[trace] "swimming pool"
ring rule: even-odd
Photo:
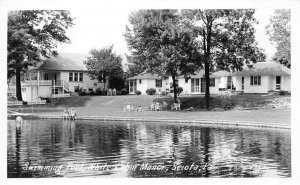
[[[66,121],[54,120],[26,120],[26,124],[18,128],[13,120],[8,120],[7,149],[7,177],[291,177],[291,143],[290,130],[272,129],[260,129],[232,127],[203,126],[195,124],[152,123],[100,121]]]

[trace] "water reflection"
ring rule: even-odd
[[[112,177],[253,177],[260,176],[287,177],[291,176],[291,159],[290,132],[278,130],[265,130],[207,127],[193,125],[173,124],[140,123],[120,122],[82,121],[41,120],[27,121],[27,125],[22,127],[16,127],[14,121],[8,121],[8,162],[7,160],[8,177],[71,177],[94,176],[98,177],[108,175]]]

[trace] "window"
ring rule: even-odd
[[[280,90],[281,88],[281,76],[276,76],[276,85],[275,83],[276,87],[276,90]]]
[[[48,80],[49,78],[49,77],[48,73],[44,73],[44,80]]]
[[[73,81],[73,73],[69,73],[69,81]]]
[[[162,80],[156,79],[156,87],[162,87]]]
[[[139,80],[139,84],[142,84],[142,80],[140,78]]]
[[[88,89],[90,93],[91,92],[94,90],[91,88]]]
[[[215,87],[215,78],[211,78],[210,81],[210,87]]]
[[[82,83],[83,79],[83,73],[79,73],[79,81],[81,81]]]
[[[188,78],[185,78],[185,83],[188,83]]]
[[[52,94],[58,94],[58,88],[52,88]]]
[[[261,85],[261,76],[251,76],[250,81],[250,85]]]
[[[74,73],[74,81],[78,81],[78,73]]]

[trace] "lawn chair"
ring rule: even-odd
[[[181,110],[180,105],[179,103],[173,103],[171,106],[171,110],[181,111],[179,110]]]
[[[131,112],[132,109],[133,111],[133,105],[128,104],[124,106],[124,112],[129,111],[127,112]]]
[[[155,111],[155,103],[157,102],[152,102],[150,108],[151,111]]]

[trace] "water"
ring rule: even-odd
[[[58,120],[28,120],[25,126],[17,127],[14,121],[8,120],[7,148],[7,177],[291,177],[291,150],[290,131],[282,130],[254,129],[211,127],[185,124],[137,123],[126,122],[78,121],[74,122]]]

